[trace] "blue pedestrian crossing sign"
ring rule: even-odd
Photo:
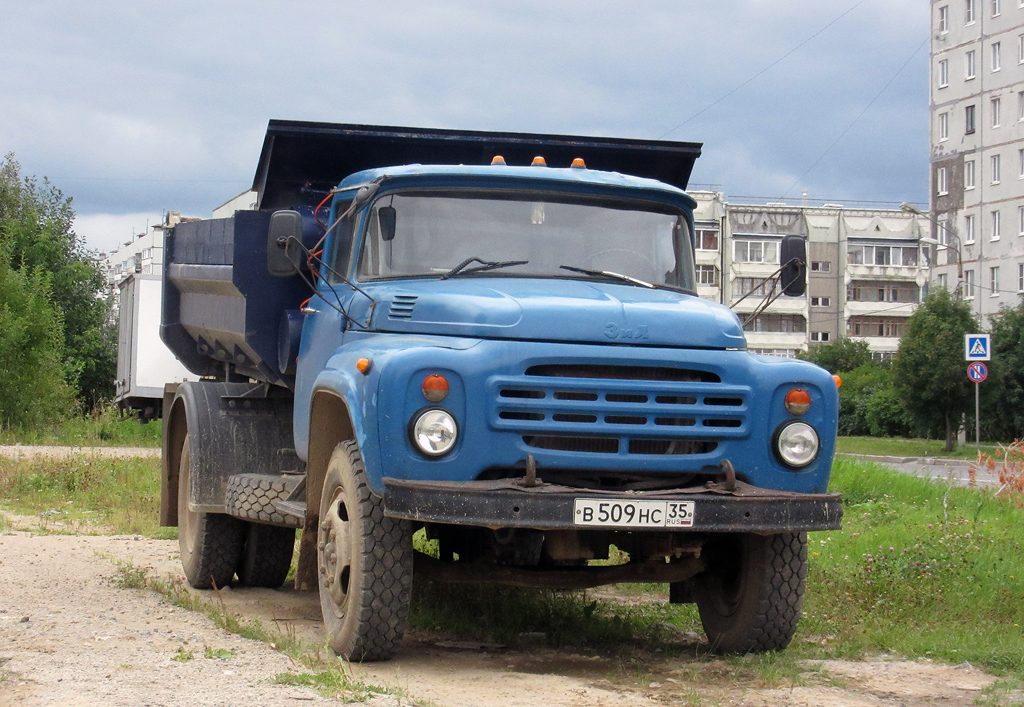
[[[989,334],[965,334],[965,361],[989,361],[991,358],[991,343]]]

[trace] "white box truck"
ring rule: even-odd
[[[132,273],[119,283],[119,326],[117,376],[115,383],[115,402],[123,411],[137,414],[144,421],[160,418],[165,385],[198,378],[184,367],[162,341],[159,333],[162,303],[162,277],[157,274]]]

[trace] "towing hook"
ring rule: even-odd
[[[534,488],[543,485],[543,481],[536,476],[536,460],[531,452],[526,459],[526,475],[521,479],[514,480],[515,484],[528,488]]]
[[[726,478],[722,489],[728,492],[732,492],[736,490],[736,475],[734,467],[728,459],[723,459],[719,466],[725,474]]]

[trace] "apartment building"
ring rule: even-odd
[[[927,234],[928,217],[896,209],[854,209],[835,204],[813,206],[770,203],[759,205],[726,203],[719,192],[690,192],[699,204],[695,213],[696,258],[699,296],[729,305],[743,320],[749,349],[769,355],[792,356],[812,343],[829,343],[843,336],[865,340],[876,357],[885,358],[896,352],[906,322],[927,289],[932,249],[920,239]],[[773,285],[769,279],[780,266],[780,245],[785,235],[798,235],[807,238],[808,284],[804,297],[781,297],[762,312],[756,311]]]
[[[1024,0],[931,0],[930,136],[931,212],[935,217],[929,228],[937,256],[931,273],[934,283],[961,293],[984,324],[1002,306],[1016,306],[1024,289]]]

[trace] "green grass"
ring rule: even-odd
[[[1011,501],[993,497],[992,491],[949,487],[852,460],[836,460],[832,488],[844,494],[844,530],[809,534],[810,568],[804,618],[798,636],[815,641],[814,655],[855,655],[865,651],[891,652],[913,657],[929,657],[956,663],[967,661],[995,671],[1024,677],[1024,512]]]
[[[944,440],[865,437],[837,437],[836,452],[844,454],[872,455],[910,457],[928,457],[973,460],[977,458],[978,448],[972,443],[960,446],[952,453],[943,452]],[[982,443],[981,450],[991,455],[998,445]]]
[[[809,534],[810,567],[803,620],[792,644],[786,653],[754,657],[738,666],[753,671],[768,683],[787,682],[799,671],[793,662],[805,658],[858,657],[865,654],[888,653],[960,663],[966,661],[1019,680],[1024,676],[1024,512],[1010,500],[994,497],[991,490],[955,488],[902,474],[868,463],[843,458],[835,462],[832,489],[844,493],[844,529]],[[708,660],[707,650],[680,636],[683,631],[702,632],[694,606],[667,606],[662,587],[656,597],[648,584],[645,590],[653,602],[634,605],[594,600],[588,592],[557,592],[474,585],[445,585],[416,580],[411,620],[415,627],[485,641],[514,645],[526,634],[541,632],[549,646],[591,647],[604,652],[654,650],[683,659]]]
[[[123,419],[115,408],[108,407],[91,414],[72,417],[55,426],[31,430],[13,429],[0,429],[0,444],[83,446],[159,447],[161,443],[161,423],[156,421],[143,424],[134,417]]]
[[[0,459],[0,508],[22,515],[40,515],[43,520],[59,521],[63,527],[70,523],[87,530],[96,525],[110,526],[115,533],[140,534],[157,537],[176,537],[175,529],[159,528],[160,459],[113,459],[76,455],[63,459]]]

